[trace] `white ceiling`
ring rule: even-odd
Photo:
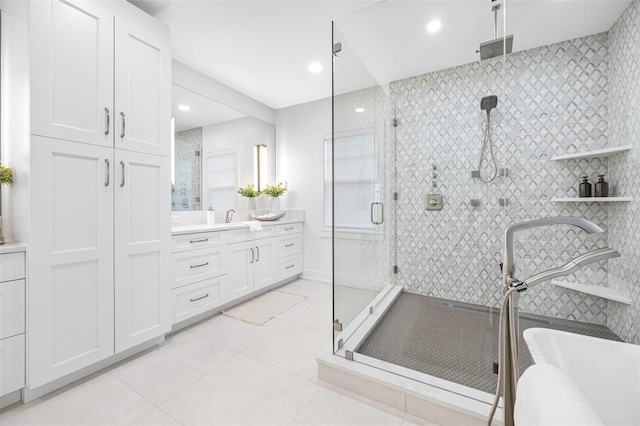
[[[172,116],[175,120],[175,132],[217,124],[223,122],[246,117],[245,114],[214,101],[210,99],[178,86],[172,84]],[[183,111],[177,108],[181,105],[185,105],[191,108],[189,111]]]
[[[296,0],[283,1],[129,0],[171,27],[172,53],[175,59],[275,109],[328,97],[331,93],[331,21],[336,19],[344,40],[353,47],[362,61],[379,83],[383,83],[478,60],[478,43],[493,39],[493,19],[490,0],[471,0],[411,1],[391,0],[378,4],[374,1]],[[608,30],[631,0],[506,0],[507,33],[514,34],[514,52]],[[338,76],[356,86],[365,72],[356,72],[356,66],[344,66],[347,70]],[[443,24],[439,33],[428,34],[424,28],[429,19],[439,18]],[[314,75],[306,69],[312,60],[322,63],[325,71]]]

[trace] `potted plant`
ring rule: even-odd
[[[5,167],[0,164],[0,185],[8,185],[12,184],[13,180],[13,168]],[[1,210],[0,213],[0,244],[5,244],[5,239],[2,230],[2,221]]]
[[[267,185],[262,192],[267,196],[272,198],[272,213],[276,214],[280,213],[280,209],[279,198],[288,190],[288,186],[287,182],[280,182],[276,185]]]
[[[240,187],[237,192],[243,197],[249,198],[248,206],[248,210],[256,210],[256,199],[261,193],[255,189],[253,184],[249,184],[245,187]]]

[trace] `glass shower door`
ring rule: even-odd
[[[388,149],[389,141],[393,139],[393,110],[388,98],[334,27],[333,108],[333,138],[325,145],[326,166],[326,174],[332,178],[332,210],[334,286],[334,328],[336,337],[335,348],[341,347],[355,330],[366,320],[377,297],[392,282],[391,247],[392,224],[391,191],[392,150]]]

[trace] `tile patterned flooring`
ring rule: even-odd
[[[378,408],[319,384],[316,378],[315,356],[331,341],[331,285],[323,283],[299,280],[278,289],[308,298],[259,327],[219,315],[169,336],[163,344],[25,405],[15,405],[0,412],[0,425],[9,425],[399,425],[426,424],[418,419]]]

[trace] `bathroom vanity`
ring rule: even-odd
[[[303,218],[294,217],[289,219],[261,223],[261,230],[250,230],[250,222],[210,225],[193,225],[173,226],[172,231],[172,327],[176,329],[261,293],[301,274],[303,267],[303,242],[302,238]]]

